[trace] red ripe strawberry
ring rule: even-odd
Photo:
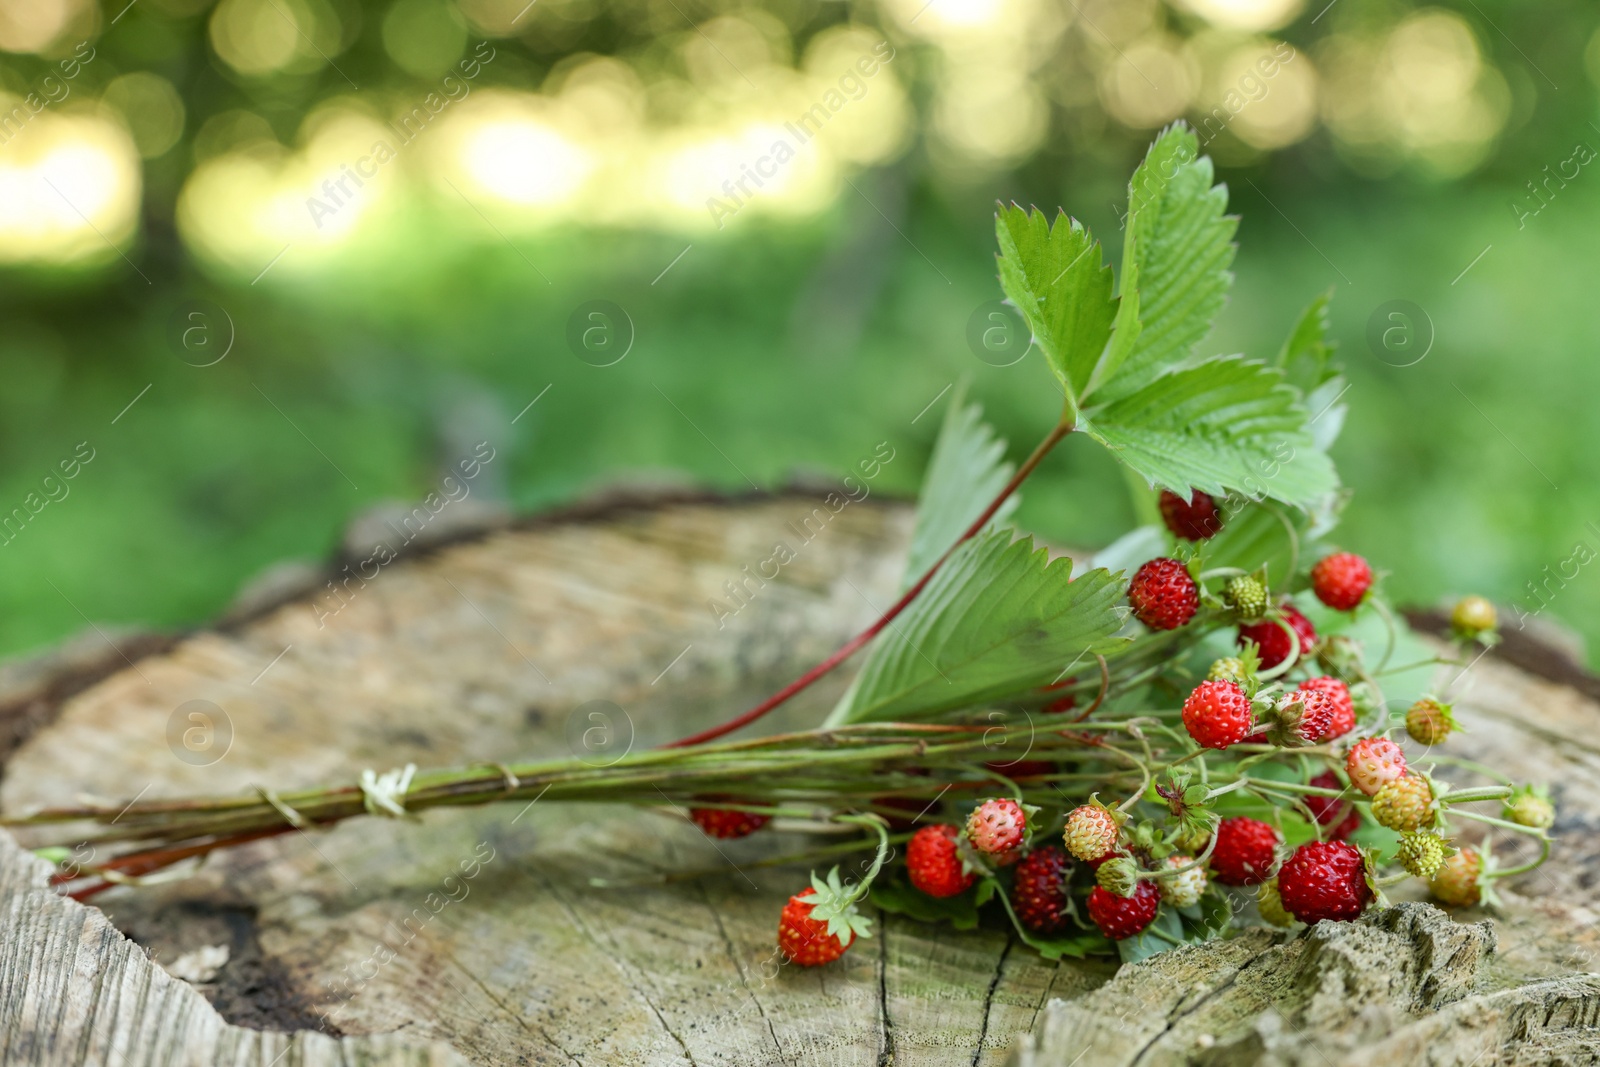
[[[1330,555],[1319,561],[1310,572],[1313,591],[1319,600],[1330,608],[1347,611],[1352,610],[1358,606],[1372,585],[1373,577],[1371,567],[1363,557],[1352,553],[1343,552]]]
[[[1015,868],[1012,895],[1013,905],[1020,920],[1032,931],[1042,934],[1058,933],[1070,925],[1071,919],[1067,909],[1070,900],[1067,885],[1067,877],[1070,871],[1070,860],[1062,849],[1053,845],[1033,849]]]
[[[721,839],[733,839],[750,835],[765,826],[770,820],[770,816],[754,813],[733,810],[712,808],[690,808],[691,819],[710,837]]]
[[[1198,609],[1198,589],[1186,566],[1174,558],[1157,558],[1147,562],[1138,569],[1129,583],[1127,596],[1136,618],[1150,628],[1157,630],[1173,630],[1187,623]]]
[[[1196,490],[1188,501],[1167,489],[1160,493],[1159,506],[1164,522],[1175,536],[1191,541],[1207,539],[1215,535],[1221,528],[1221,520],[1214,500],[1209,494]]]
[[[1209,862],[1217,881],[1232,886],[1258,885],[1270,876],[1281,839],[1277,831],[1266,823],[1246,816],[1222,819],[1217,828],[1217,841]]]
[[[1340,737],[1351,731],[1356,726],[1356,715],[1350,691],[1344,682],[1330,676],[1321,676],[1302,683],[1300,689],[1305,690],[1318,690],[1328,695],[1333,703],[1332,720],[1327,730],[1315,743],[1320,743]]]
[[[1346,771],[1351,783],[1368,796],[1373,796],[1386,784],[1402,777],[1406,772],[1406,762],[1403,752],[1395,742],[1383,737],[1367,737],[1354,742],[1347,755]]]
[[[1261,669],[1270,670],[1282,664],[1290,656],[1291,644],[1289,636],[1277,622],[1270,618],[1258,622],[1239,626],[1238,644],[1242,646],[1249,640],[1258,645]],[[1301,657],[1308,655],[1316,640],[1316,633],[1313,624],[1291,604],[1285,603],[1279,607],[1283,619],[1295,632],[1299,640]]]
[[[804,966],[815,966],[832,962],[840,958],[855,940],[855,933],[851,930],[847,941],[828,933],[828,923],[812,918],[813,903],[802,900],[799,894],[791,897],[782,912],[779,924],[778,940],[780,951],[789,961]]]
[[[1347,921],[1357,918],[1372,899],[1373,893],[1367,881],[1364,859],[1356,847],[1342,841],[1309,842],[1301,845],[1283,865],[1278,873],[1278,885],[1283,906],[1299,920],[1308,924],[1323,920]]]
[[[1279,740],[1291,745],[1318,743],[1330,731],[1334,713],[1333,699],[1323,690],[1303,687],[1279,699],[1279,711],[1282,716],[1282,728],[1289,736],[1280,735]]]
[[[1087,903],[1089,915],[1104,936],[1113,940],[1120,940],[1136,935],[1150,925],[1159,911],[1160,893],[1153,880],[1142,879],[1137,882],[1132,897],[1123,897],[1098,886],[1090,893]]]
[[[1360,827],[1361,817],[1354,804],[1348,799],[1308,794],[1304,799],[1307,806],[1320,826],[1330,827],[1328,837],[1337,840],[1345,839]],[[1311,778],[1308,784],[1315,787],[1342,790],[1345,786],[1331,770]]]
[[[967,839],[981,852],[992,859],[1004,862],[1014,861],[1026,835],[1027,829],[1027,814],[1014,799],[1002,798],[987,800],[971,813],[966,827]]]
[[[924,827],[916,832],[907,844],[907,864],[909,876],[913,886],[930,896],[938,898],[953,896],[964,891],[974,883],[977,875],[965,871],[957,847],[960,832],[954,825],[938,824]]]
[[[1182,708],[1183,722],[1190,736],[1204,748],[1224,749],[1245,739],[1253,730],[1254,718],[1249,698],[1238,685],[1230,681],[1206,681],[1197,686],[1186,699]]]

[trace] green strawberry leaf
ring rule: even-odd
[[[1285,371],[1285,381],[1307,397],[1325,383],[1337,377],[1339,372],[1331,362],[1336,346],[1331,335],[1330,305],[1333,292],[1331,288],[1312,301],[1296,323],[1274,364]]]
[[[904,614],[876,639],[862,669],[829,718],[828,725],[919,718],[1033,689],[1057,679],[1065,665],[1122,648],[1128,639],[1115,637],[1128,611],[1123,604],[1124,583],[1103,569],[1072,576],[1072,561],[1064,556],[1053,560],[1029,538],[1014,541],[1010,530],[995,530],[963,543]]]
[[[934,898],[916,889],[902,876],[890,878],[881,877],[875,880],[869,891],[869,898],[872,904],[884,911],[903,915],[921,922],[946,922],[958,930],[971,930],[977,927],[980,919],[979,904],[976,898],[977,889],[973,888],[951,897]]]
[[[1215,886],[1210,886],[1195,905],[1180,910],[1185,940],[1192,943],[1200,943],[1223,935],[1231,925],[1234,915],[1231,899]]]
[[[1218,357],[1166,374],[1089,414],[1081,428],[1106,446],[1151,484],[1164,486],[1187,498],[1192,487],[1222,498],[1234,489],[1253,498],[1268,496],[1306,508],[1338,485],[1333,465],[1306,430],[1306,413],[1294,390],[1284,384],[1281,370],[1237,357]]]
[[[1177,911],[1167,906],[1162,906],[1154,921],[1139,934],[1115,942],[1121,959],[1125,963],[1135,963],[1178,946],[1186,941],[1182,919]]]
[[[1134,174],[1130,184],[1119,303],[1110,344],[1083,394],[1100,390],[1102,399],[1127,398],[1186,360],[1209,331],[1229,289],[1237,218],[1226,215],[1227,188],[1214,184],[1210,159],[1199,155],[1195,134],[1180,122],[1161,133]]]
[[[951,547],[1006,485],[1016,468],[1004,459],[1006,444],[983,419],[979,403],[965,404],[962,387],[949,404],[923,483],[902,588],[907,588],[923,576]],[[991,521],[998,525],[1013,512],[1021,499],[1013,492]]]
[[[1241,507],[1226,514],[1221,530],[1205,543],[1202,551],[1205,568],[1235,567],[1250,573],[1265,569],[1268,581],[1283,590],[1293,576],[1289,571],[1296,558],[1296,548],[1302,561],[1311,551],[1312,515],[1308,512],[1282,507],[1263,501]]]
[[[1015,204],[1001,207],[996,218],[999,276],[1006,295],[1020,309],[1049,365],[1074,408],[1085,393],[1091,376],[1104,350],[1116,312],[1111,268],[1103,262],[1100,246],[1079,222],[1059,212],[1053,226],[1039,210],[1026,211]]]
[[[1015,929],[1021,940],[1037,951],[1045,960],[1058,960],[1064,958],[1082,959],[1092,955],[1105,955],[1112,952],[1114,943],[1097,932],[1073,934],[1043,935],[1034,933],[1019,923]]]

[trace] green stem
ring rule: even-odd
[[[1552,847],[1552,843],[1549,837],[1541,833],[1536,839],[1540,841],[1541,851],[1537,859],[1516,867],[1491,872],[1490,878],[1505,878],[1529,872],[1543,864],[1548,858]]]

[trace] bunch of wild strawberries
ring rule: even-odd
[[[1127,812],[1142,795],[1115,809],[1094,798],[1067,811],[1059,844],[1034,844],[1033,807],[1010,798],[983,799],[963,825],[922,825],[906,843],[906,870],[912,887],[932,898],[955,897],[1003,868],[1011,869],[1010,904],[1015,919],[1039,937],[1066,934],[1078,925],[1073,873],[1094,880],[1085,902],[1088,918],[1105,937],[1117,941],[1138,935],[1154,922],[1163,903],[1182,910],[1198,903],[1212,880],[1227,887],[1256,887],[1259,916],[1275,926],[1356,919],[1375,898],[1379,879],[1375,854],[1348,841],[1367,817],[1400,835],[1396,861],[1407,874],[1428,880],[1435,898],[1460,907],[1478,903],[1492,872],[1479,850],[1446,840],[1441,784],[1409,767],[1385,720],[1358,736],[1359,710],[1372,707],[1374,687],[1335,676],[1365,677],[1356,650],[1346,638],[1320,639],[1311,621],[1285,598],[1274,604],[1261,576],[1234,572],[1208,602],[1238,627],[1239,655],[1218,659],[1181,704],[1181,725],[1197,747],[1166,767],[1168,780],[1153,787],[1170,808],[1169,826],[1133,825]],[[1205,805],[1215,794],[1177,765],[1238,745],[1260,760],[1292,748],[1320,758],[1328,768],[1300,785],[1293,806],[1316,825],[1316,838],[1289,851],[1278,827],[1251,817],[1218,818]],[[779,924],[779,948],[791,962],[812,966],[838,959],[867,925],[853,910],[863,892],[839,886],[837,877],[789,900]],[[1172,631],[1189,624],[1207,599],[1185,561],[1159,557],[1140,566],[1129,582],[1127,596],[1133,615],[1152,631]],[[1338,551],[1319,560],[1308,574],[1313,594],[1330,609],[1352,612],[1365,601],[1375,577],[1365,558]],[[1163,492],[1160,508],[1169,530],[1187,541],[1203,541],[1221,529],[1217,503],[1203,492],[1183,499]],[[1405,715],[1405,730],[1419,745],[1438,746],[1456,727],[1449,704],[1424,696]],[[1503,797],[1506,821],[1542,832],[1555,816],[1543,791],[1523,788]],[[1481,597],[1469,597],[1458,603],[1452,622],[1461,640],[1493,640],[1494,608]],[[765,825],[765,816],[696,808],[694,820],[713,837],[741,837]],[[1018,777],[1053,769],[1027,764],[1009,772]],[[1070,695],[1044,707],[1058,712],[1073,705]]]

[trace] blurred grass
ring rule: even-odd
[[[97,621],[186,625],[215,616],[243,580],[283,558],[326,556],[352,513],[383,498],[417,499],[438,481],[442,438],[480,431],[501,450],[493,468],[518,510],[542,507],[621,478],[681,471],[696,482],[729,489],[777,484],[798,470],[841,477],[885,439],[898,450],[874,490],[913,494],[943,407],[913,422],[942,389],[963,375],[1020,456],[1055,415],[1054,387],[1037,356],[1005,369],[982,364],[964,345],[967,316],[997,296],[987,208],[913,196],[898,233],[849,193],[830,219],[793,229],[742,221],[694,247],[652,284],[689,240],[656,235],[564,232],[514,250],[488,236],[472,245],[437,219],[396,240],[428,254],[343,263],[313,279],[280,269],[255,287],[203,280],[150,293],[140,280],[31,279],[5,301],[31,309],[7,345],[8,388],[0,392],[0,512],[18,505],[81,440],[97,451],[62,501],[49,504],[8,546],[0,606],[0,653],[30,649]],[[1600,520],[1594,350],[1600,338],[1588,290],[1589,241],[1600,205],[1581,182],[1518,232],[1504,192],[1489,187],[1407,191],[1391,186],[1270,185],[1273,204],[1236,176],[1232,206],[1243,215],[1235,289],[1211,347],[1270,356],[1304,303],[1331,284],[1352,413],[1334,454],[1354,495],[1340,539],[1384,568],[1396,599],[1424,603],[1470,590],[1535,607],[1526,587],[1572,555],[1575,541],[1600,542],[1583,524]],[[1092,445],[1072,439],[1029,483],[1020,523],[1070,543],[1108,542],[1132,521],[1117,472]],[[236,320],[237,347],[215,367],[187,367],[167,347],[166,317],[194,294],[217,300]],[[637,327],[633,351],[614,367],[589,367],[566,349],[565,322],[578,303],[601,297],[625,307]],[[1428,311],[1438,336],[1422,363],[1399,369],[1376,359],[1364,340],[1369,314],[1389,299],[1410,299]],[[1548,616],[1600,639],[1600,584],[1583,569],[1552,597]],[[1119,245],[1112,187],[1084,187],[1063,197],[1110,245]],[[1489,244],[1492,249],[1455,284],[1451,281]]]

